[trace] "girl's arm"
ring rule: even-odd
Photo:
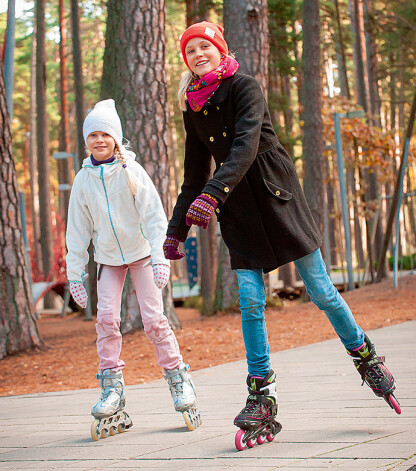
[[[224,203],[226,199],[247,172],[255,159],[257,154],[265,108],[265,101],[259,84],[253,77],[243,76],[232,90],[233,107],[235,111],[235,133],[230,152],[223,164],[215,173],[215,178],[210,179],[207,185],[204,187],[202,192],[214,196],[220,203]]]
[[[70,282],[77,281],[83,281],[86,266],[89,259],[88,249],[93,233],[93,221],[89,210],[86,204],[82,189],[80,172],[78,173],[74,180],[71,192],[68,211],[68,217],[66,237],[66,243],[68,251],[66,258],[67,274],[67,278]]]
[[[139,165],[136,161],[134,167],[139,184],[137,192],[135,196],[135,206],[140,216],[141,224],[141,231],[143,235],[148,241],[151,247],[151,261],[152,265],[162,264],[167,265],[171,264],[165,257],[163,251],[163,243],[165,239],[167,224],[167,220],[160,197],[150,177],[140,164]]]
[[[202,191],[208,180],[210,175],[211,165],[211,156],[210,152],[201,141],[194,130],[190,121],[188,113],[184,111],[183,116],[186,134],[185,147],[184,172],[184,181],[173,212],[173,215],[169,223],[167,234],[173,235],[181,241],[185,241],[190,228],[186,223],[186,214],[191,204]]]

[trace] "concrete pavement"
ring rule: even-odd
[[[232,420],[246,401],[245,381],[246,367],[244,360],[192,372],[197,387],[203,424],[194,432],[188,432],[180,413],[174,412],[167,386],[163,379],[147,384],[127,387],[127,410],[135,424],[128,432],[94,442],[90,436],[91,417],[88,412],[98,396],[98,389],[70,391],[0,398],[0,469],[29,470],[72,469],[85,470],[130,469],[153,470],[201,470],[220,471],[229,469],[249,471],[286,469],[291,470],[324,470],[328,469],[361,471],[390,470],[399,471],[416,470],[416,320],[368,332],[375,343],[379,354],[387,356],[387,366],[393,371],[398,384],[397,395],[403,411],[400,417],[381,399],[375,397],[368,387],[360,387],[360,377],[337,339],[272,354],[272,364],[278,375],[279,419],[284,428],[272,442],[239,452],[234,448],[234,436],[237,430]]]

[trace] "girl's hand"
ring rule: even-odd
[[[170,274],[170,268],[168,265],[160,264],[156,264],[152,266],[153,270],[154,281],[156,285],[159,289],[161,289],[165,287],[169,280]]]
[[[179,252],[178,248],[179,246],[180,241],[176,237],[172,235],[168,235],[165,240],[163,247],[164,254],[166,259],[173,260],[177,260],[181,259],[186,256],[185,255],[184,253]]]
[[[218,201],[212,196],[208,194],[204,193],[195,199],[195,200],[190,206],[186,215],[186,223],[189,227],[193,224],[206,229],[210,220],[212,214],[218,205]]]
[[[70,292],[72,296],[75,301],[80,307],[85,309],[87,305],[88,296],[86,291],[82,282],[70,282]]]

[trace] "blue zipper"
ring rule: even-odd
[[[107,207],[110,223],[120,251],[122,258],[122,259],[125,264],[125,261],[123,253],[113,224],[111,216],[109,202],[107,193],[104,181],[103,174],[103,169],[101,165],[100,168],[100,176],[106,197]]]

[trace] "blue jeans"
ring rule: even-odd
[[[364,341],[364,333],[355,320],[350,308],[334,286],[326,271],[326,267],[319,248],[312,253],[295,261],[294,263],[311,299],[327,316],[337,334],[345,347],[351,349],[361,346]],[[238,281],[242,327],[243,336],[245,345],[249,374],[255,376],[265,376],[270,370],[270,351],[264,314],[266,302],[262,269],[236,269]]]

